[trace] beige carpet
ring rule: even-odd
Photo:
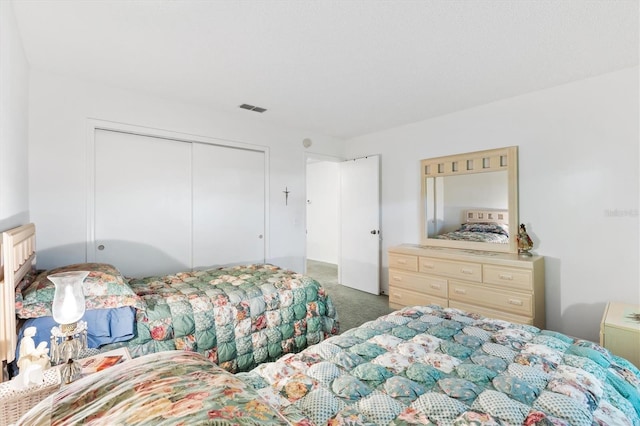
[[[388,298],[385,294],[379,296],[353,289],[342,285],[338,283],[338,276],[337,265],[311,260],[307,260],[307,275],[315,279],[326,288],[329,295],[334,303],[339,317],[341,332],[358,326],[366,322],[377,318],[393,311],[388,305]]]

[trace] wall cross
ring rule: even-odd
[[[288,191],[288,187],[285,187],[285,191],[282,192],[285,194],[285,205],[288,205],[288,198],[290,191]]]

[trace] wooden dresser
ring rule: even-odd
[[[534,325],[540,328],[545,328],[544,258],[540,256],[526,256],[515,254],[422,246],[406,244],[389,248],[389,306],[396,309],[406,306],[437,304],[444,307],[451,307],[513,322]]]

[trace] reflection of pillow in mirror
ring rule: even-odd
[[[508,225],[504,224],[488,223],[463,223],[459,231],[464,232],[475,232],[494,233],[498,234],[509,235],[508,230]]]

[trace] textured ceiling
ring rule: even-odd
[[[203,105],[272,123],[347,138],[409,123],[638,64],[638,0],[536,0],[392,1],[356,0],[208,1],[180,0],[146,1],[52,0],[48,1],[14,0],[13,5],[28,60],[32,66],[110,85]],[[269,109],[263,114],[237,109],[243,102]]]

